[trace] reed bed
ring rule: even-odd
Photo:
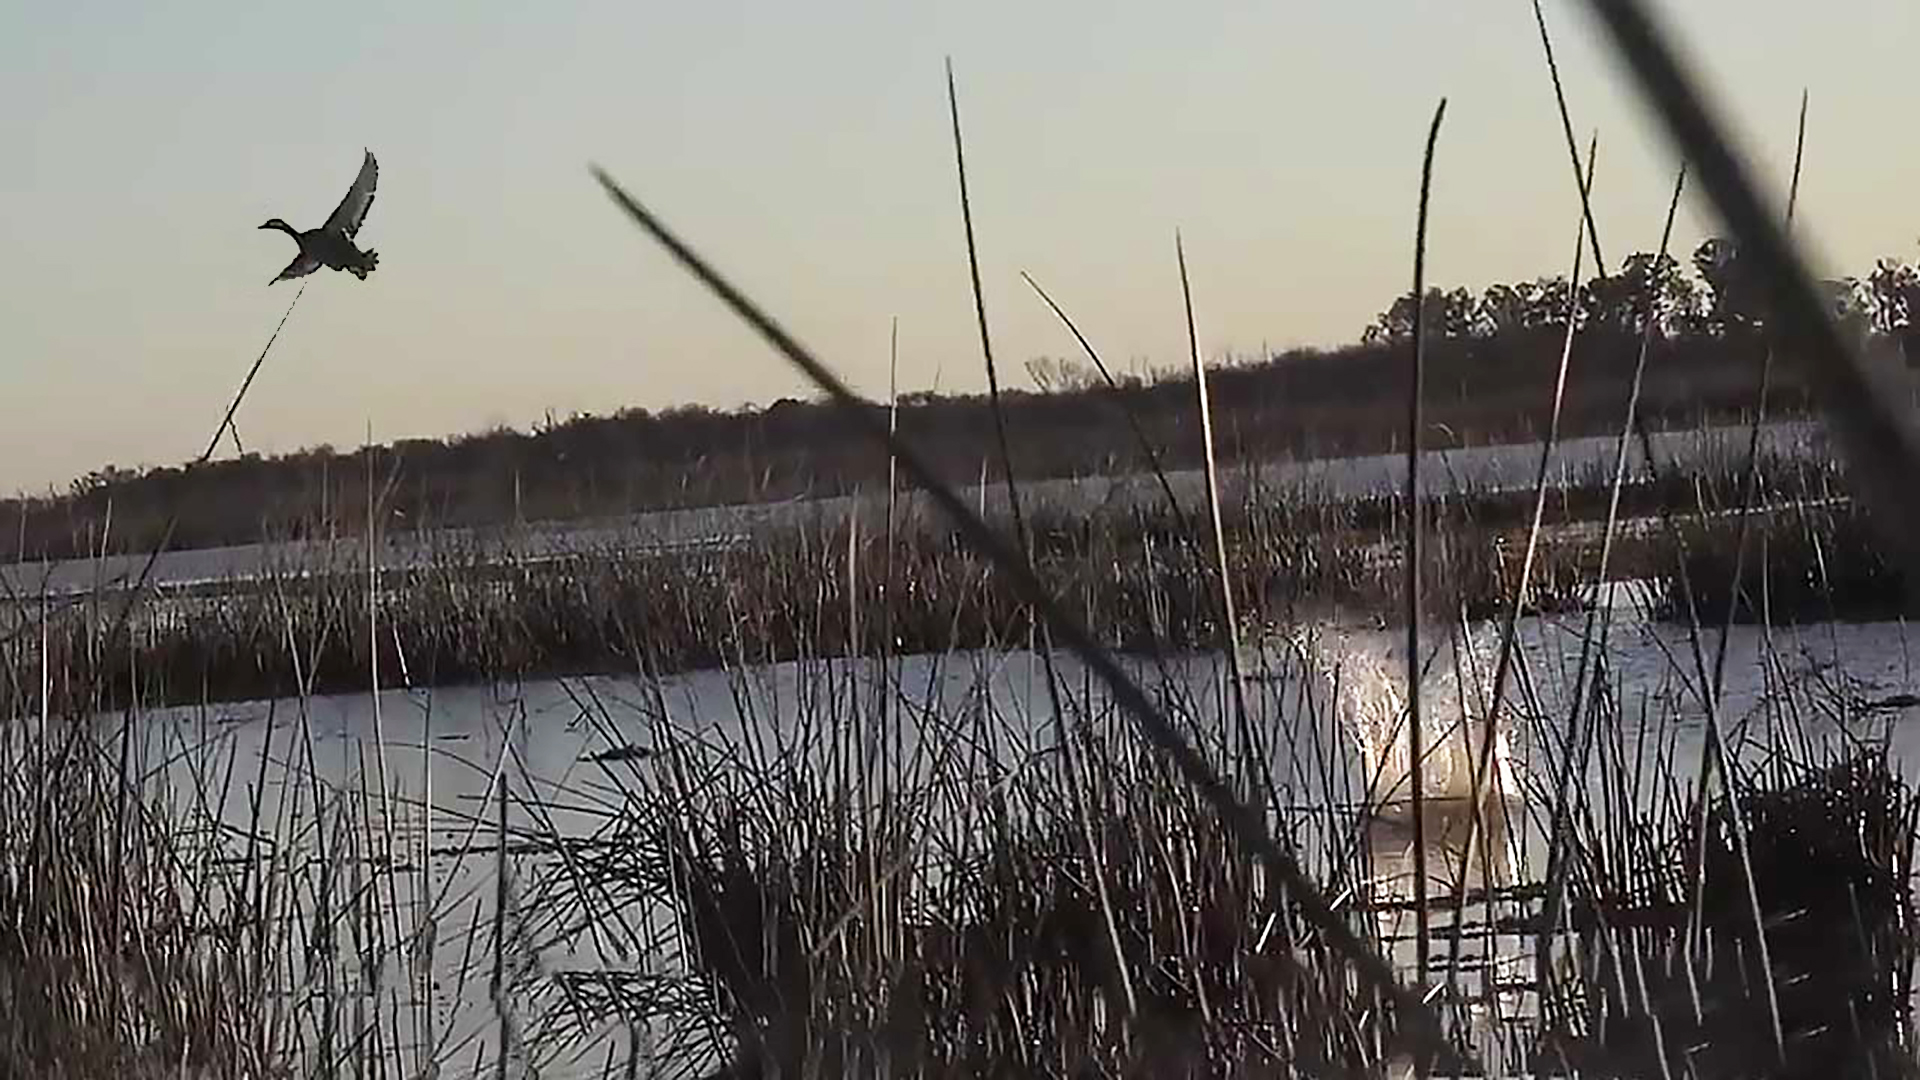
[[[685,976],[699,991],[683,997],[716,1014],[720,1075],[1078,1075],[1092,1069],[1127,1075],[1264,1075],[1291,1066],[1347,1074],[1385,1058],[1392,1013],[1353,984],[1322,940],[1301,926],[1283,891],[1242,854],[1165,763],[1085,731],[1077,740],[1078,769],[1064,769],[1059,757],[1017,763],[995,782],[969,778],[971,758],[957,731],[923,751],[920,782],[867,799],[852,763],[749,762],[677,745],[658,782],[634,791],[635,846],[662,856],[624,859],[601,868],[608,889],[633,904],[662,903],[675,913],[690,957]],[[1090,847],[1081,830],[1082,816],[1096,822]]]
[[[125,613],[123,597],[104,591],[83,603],[15,598],[16,618],[37,630],[9,637],[0,700],[15,711],[36,712],[37,672],[45,651],[58,707],[75,694],[92,708],[220,702],[363,690],[374,670],[382,687],[423,687],[622,671],[671,672],[853,652],[939,652],[1023,642],[1034,628],[1032,613],[999,574],[952,535],[917,517],[897,517],[893,533],[865,512],[852,519],[818,515],[796,527],[761,531],[731,549],[654,552],[642,537],[570,547],[548,541],[539,560],[527,559],[500,537],[487,545],[449,541],[368,583],[364,556],[333,548],[318,562],[272,558],[263,577],[161,590],[133,616],[130,641],[106,647]],[[1134,653],[1211,647],[1223,641],[1212,541],[1188,514],[1122,505],[1072,513],[1039,503],[1024,519],[1035,567],[1079,609],[1105,645]],[[1296,608],[1333,605],[1390,619],[1398,609],[1402,499],[1344,501],[1307,491],[1282,499],[1244,475],[1227,484],[1222,514],[1228,573],[1243,629],[1287,624]],[[1782,459],[1762,461],[1760,499],[1781,508],[1765,513],[1743,573],[1741,618],[1754,617],[1762,597],[1773,621],[1872,618],[1894,613],[1900,583],[1832,465]],[[1732,511],[1739,479],[1730,469],[1648,482],[1663,498],[1615,540],[1608,577],[1645,581],[1656,614],[1683,623],[1689,611],[1721,613],[1737,547],[1751,527]],[[1528,527],[1515,495],[1481,492],[1428,502],[1432,549],[1422,568],[1430,616],[1485,618],[1501,613],[1517,582]],[[1527,609],[1570,612],[1589,602],[1601,552],[1596,493],[1556,492],[1541,553],[1529,575]]]
[[[1900,563],[1887,555],[1866,509],[1850,506],[1806,509],[1770,516],[1746,530],[1704,528],[1692,522],[1676,530],[1678,556],[1653,585],[1652,608],[1660,617],[1684,622],[1692,611],[1747,624],[1787,624],[1812,621],[1897,619],[1910,614],[1908,577]]]
[[[0,782],[6,825],[0,837],[0,910],[7,914],[0,936],[0,1073],[51,1077],[227,1075],[220,1067],[238,1065],[261,1076],[267,1035],[253,1004],[236,995],[250,982],[243,949],[209,948],[198,921],[175,823],[151,813],[141,800],[129,798],[124,778],[90,735],[51,730],[9,739],[4,782]]]
[[[1599,872],[1621,876],[1594,890],[1613,904],[1581,913],[1575,952],[1580,975],[1565,981],[1566,997],[1556,1003],[1558,1029],[1544,1057],[1604,1075],[1912,1076],[1913,924],[1911,887],[1917,802],[1878,751],[1865,749],[1854,755],[1798,764],[1785,784],[1740,784],[1736,796],[1750,832],[1750,862],[1769,944],[1776,999],[1770,1009],[1742,878],[1744,866],[1731,841],[1733,805],[1724,799],[1711,808],[1702,831],[1687,829],[1666,852],[1645,850],[1646,864],[1629,872],[1618,863]],[[1764,1034],[1778,1023],[1784,1054]]]

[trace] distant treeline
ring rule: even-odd
[[[249,453],[195,467],[103,468],[73,482],[66,493],[1,503],[0,559],[62,558],[145,549],[161,541],[170,515],[178,515],[171,546],[188,548],[363,531],[371,511],[387,531],[615,516],[647,510],[881,490],[887,483],[888,461],[823,402],[785,400],[726,413],[697,405],[547,421],[527,433],[503,428],[441,440],[406,440],[343,454],[325,446],[271,458]],[[1653,320],[1643,415],[1654,426],[1692,425],[1753,415],[1765,342],[1761,304],[1730,241],[1709,239],[1693,254],[1691,271],[1670,257],[1635,254],[1610,275],[1570,287],[1565,277],[1429,293],[1423,311],[1431,346],[1425,379],[1429,446],[1528,440],[1545,428],[1567,321],[1577,325],[1562,431],[1569,436],[1618,430],[1645,326]],[[1229,461],[1287,455],[1329,456],[1393,451],[1402,442],[1415,303],[1398,297],[1350,347],[1291,351],[1225,365],[1210,375],[1218,450]],[[1203,450],[1190,375],[1177,367],[1107,379],[1085,360],[1042,357],[1026,364],[1036,390],[1002,394],[1017,475],[1036,478],[1134,470],[1147,462],[1126,416],[1130,411],[1169,468],[1197,467]],[[994,453],[993,419],[986,396],[915,393],[899,401],[898,430],[954,483],[978,482]],[[1920,273],[1904,262],[1883,259],[1868,277],[1826,283],[1842,321],[1920,356]],[[1804,413],[1806,392],[1788,364],[1775,367],[1766,408],[1772,416]]]

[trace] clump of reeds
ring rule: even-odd
[[[1743,536],[1734,513],[1707,523],[1689,522],[1677,528],[1678,549],[1654,580],[1653,610],[1657,616],[1679,622],[1689,621],[1689,604],[1696,618],[1747,623],[1790,624],[1814,621],[1892,619],[1907,613],[1908,577],[1879,541],[1865,508],[1849,503],[1800,505],[1782,511],[1753,515]]]
[[[0,789],[0,1074],[49,1077],[276,1076],[280,1060],[268,1033],[273,1008],[258,992],[253,937],[207,911],[187,869],[196,863],[183,822],[149,800],[110,753],[117,740],[103,740],[81,720],[51,728],[16,719],[3,734],[7,747]]]
[[[1915,934],[1912,883],[1915,828],[1920,802],[1881,751],[1865,751],[1780,785],[1741,783],[1733,800],[1721,799],[1705,818],[1705,833],[1682,829],[1665,865],[1647,866],[1590,898],[1576,932],[1577,992],[1564,999],[1548,1057],[1606,1075],[1777,1076],[1912,1076],[1918,1071],[1910,1056],[1912,972],[1920,950]],[[1743,864],[1733,838],[1735,812],[1744,815],[1747,857]],[[1756,916],[1767,941],[1763,954],[1756,936]]]
[[[723,1076],[828,1075],[1265,1075],[1288,1065],[1311,1073],[1351,1075],[1380,1067],[1395,1042],[1390,1008],[1355,988],[1339,956],[1301,925],[1286,895],[1237,847],[1211,812],[1162,760],[1091,737],[1077,740],[1078,769],[1037,761],[1001,779],[944,791],[925,785],[866,802],[848,776],[791,762],[763,769],[681,747],[666,752],[676,776],[633,805],[633,820],[655,822],[653,829],[627,833],[637,847],[609,885],[615,894],[666,898],[683,928],[689,968],[722,1029]],[[955,801],[974,800],[975,816],[954,818]]]

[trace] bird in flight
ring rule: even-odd
[[[353,273],[361,281],[377,267],[378,254],[371,250],[361,251],[353,241],[374,200],[379,170],[373,154],[366,150],[363,163],[351,188],[338,206],[320,227],[302,232],[294,229],[278,217],[261,224],[260,229],[276,229],[290,235],[299,246],[299,254],[270,284],[309,275],[324,266]]]

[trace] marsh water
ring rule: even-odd
[[[854,661],[830,659],[657,678],[611,676],[520,685],[393,692],[173,710],[146,717],[142,732],[151,778],[179,808],[220,818],[238,837],[254,830],[337,863],[342,889],[357,881],[379,895],[393,954],[415,958],[365,965],[363,1007],[396,1009],[396,1057],[410,1073],[430,1056],[445,1077],[490,1069],[505,1017],[510,1041],[547,1076],[592,1076],[632,1056],[678,1053],[653,1026],[624,1023],[608,1002],[626,993],[629,1009],[659,1008],[676,994],[693,1002],[665,892],[589,885],[570,864],[639,843],[619,827],[669,786],[656,765],[669,745],[697,746],[717,774],[729,761],[886,760],[907,782],[928,777],[928,751],[963,727],[996,732],[992,753],[1006,766],[1045,768],[1055,732],[1039,656],[1018,652]],[[1815,625],[1788,630],[1737,627],[1730,636],[1716,718],[1748,768],[1786,757],[1803,761],[1883,739],[1910,778],[1920,754],[1912,644],[1899,624]],[[1317,637],[1310,663],[1284,644],[1243,651],[1248,707],[1268,739],[1279,796],[1314,845],[1331,850],[1356,828],[1349,806],[1363,790],[1368,735],[1341,702],[1403,693],[1404,631],[1352,630]],[[1605,812],[1661,815],[1696,784],[1708,717],[1699,673],[1714,671],[1717,633],[1696,644],[1686,629],[1648,621],[1624,604],[1612,624],[1600,674],[1617,716],[1579,782]],[[1528,719],[1509,723],[1513,869],[1523,882],[1541,874],[1545,827],[1538,810],[1558,775],[1586,622],[1572,616],[1521,624],[1517,690]],[[1485,698],[1496,628],[1475,625],[1462,638],[1429,629],[1436,660],[1422,683],[1430,746]],[[1138,681],[1168,713],[1216,726],[1232,699],[1225,656],[1200,654],[1127,661]],[[1055,662],[1066,713],[1133,739],[1105,689],[1065,655]],[[1328,663],[1349,671],[1346,696],[1302,692]],[[496,997],[492,966],[497,950],[509,955]]]

